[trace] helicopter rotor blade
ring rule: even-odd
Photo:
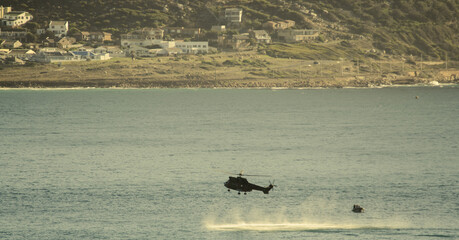
[[[278,186],[274,184],[275,182],[275,180],[272,181],[274,182],[269,181],[270,185],[274,186],[272,187],[276,187]],[[273,189],[274,191],[274,188]]]
[[[238,175],[240,174],[235,174],[230,172],[218,170],[216,171],[230,175]]]
[[[270,175],[264,175],[248,174],[244,174],[244,171],[242,170],[238,173],[237,174],[225,171],[218,170],[216,171],[231,175],[240,176],[240,177],[245,176],[255,176],[270,177]]]
[[[244,176],[257,176],[270,177],[270,175],[258,175],[246,174],[241,175]]]

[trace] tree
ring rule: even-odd
[[[214,31],[209,31],[205,33],[204,38],[208,40],[211,39],[217,39],[218,37],[218,32]]]
[[[30,21],[26,23],[25,22],[24,27],[34,32],[41,27],[40,26],[39,24],[35,22],[30,22]]]
[[[47,38],[51,38],[52,40],[55,36],[54,33],[48,30],[47,31],[39,36],[39,40],[41,40],[41,41],[46,39]]]
[[[27,32],[26,36],[25,37],[26,42],[30,43],[37,42],[38,39],[37,35],[34,34],[30,32]]]
[[[73,36],[78,35],[82,32],[77,28],[72,27],[72,28],[69,29],[68,34],[68,35]]]

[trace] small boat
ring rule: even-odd
[[[362,208],[362,207],[358,205],[354,205],[352,211],[356,213],[363,213],[364,212],[364,208]]]

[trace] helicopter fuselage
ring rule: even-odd
[[[230,188],[231,189],[240,192],[251,192],[252,190],[256,190],[261,191],[266,194],[270,193],[269,192],[273,187],[272,183],[267,187],[262,187],[248,182],[246,178],[238,177],[229,177],[228,181],[224,183],[224,186],[228,188],[228,192]]]

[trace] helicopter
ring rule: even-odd
[[[265,194],[269,194],[269,191],[274,188],[272,187],[276,187],[278,186],[274,185],[274,180],[272,184],[271,181],[268,187],[263,187],[250,183],[249,183],[247,179],[242,177],[243,175],[246,176],[267,176],[265,175],[246,175],[242,173],[242,171],[235,177],[229,176],[229,180],[224,183],[224,186],[228,188],[228,193],[232,189],[239,192],[237,193],[239,194],[244,191],[244,195],[245,195],[253,190],[256,190],[261,191]],[[237,174],[232,174],[235,175]]]

